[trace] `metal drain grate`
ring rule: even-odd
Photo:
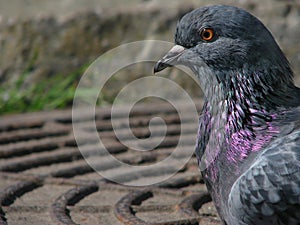
[[[194,156],[188,164],[174,176],[164,182],[144,187],[136,187],[121,185],[108,181],[95,172],[86,162],[79,151],[73,134],[71,110],[61,111],[36,113],[2,117],[0,123],[0,224],[126,224],[158,224],[162,225],[173,224],[221,224],[218,218],[214,207],[203,183]],[[181,132],[180,128],[185,130],[184,142],[186,148],[195,148],[191,126],[188,115],[182,122],[173,107],[165,103],[152,105],[137,105],[130,115],[130,121],[132,132],[139,138],[144,139],[150,137],[150,131],[147,127],[151,118],[158,116],[164,119],[167,125],[167,136],[153,151],[139,152],[130,149],[118,141],[112,128],[109,108],[98,109],[96,115],[96,127],[103,142],[110,153],[121,161],[134,165],[146,165],[157,162],[172,153],[177,144]],[[126,180],[129,184],[135,179],[145,180],[160,176],[160,170],[151,172],[147,177],[142,176],[144,171],[140,171],[139,176],[123,171],[119,167],[113,168],[109,160],[99,158],[99,169],[112,172]],[[92,155],[97,152],[94,141],[89,139],[89,128],[90,122],[84,112],[77,122],[85,130],[81,140],[87,152]],[[124,108],[120,107],[116,118],[120,134],[127,138],[128,131],[123,130]],[[153,132],[155,138],[160,136],[160,124],[156,125]]]

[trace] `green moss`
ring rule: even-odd
[[[25,90],[20,89],[28,72],[26,70],[9,90],[5,88],[0,88],[0,114],[6,114],[37,111],[57,109],[62,108],[71,107],[76,87],[81,76],[86,69],[88,65],[86,65],[66,76],[58,75],[54,75],[47,79],[32,86]]]

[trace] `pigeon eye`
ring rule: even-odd
[[[212,41],[214,38],[215,37],[215,33],[213,29],[209,28],[205,28],[201,30],[200,35],[202,39],[202,40],[207,41]]]

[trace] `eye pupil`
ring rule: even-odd
[[[205,31],[203,35],[204,38],[210,38],[211,34],[210,32]]]

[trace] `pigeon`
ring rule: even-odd
[[[218,5],[213,5],[196,9],[184,15],[178,22],[174,38],[176,43],[173,48],[154,65],[154,74],[168,67],[181,64],[189,68],[198,79],[204,94],[204,104],[199,120],[199,126],[195,152],[202,176],[223,224],[228,225],[300,225],[300,88],[296,87],[293,81],[293,72],[287,59],[269,31],[260,20],[245,10],[234,6]]]

